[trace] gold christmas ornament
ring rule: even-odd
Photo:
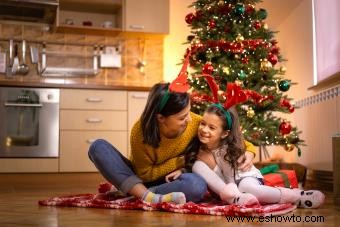
[[[267,23],[263,23],[262,27],[266,30],[268,30],[268,28],[269,28]]]
[[[230,75],[230,68],[228,67],[224,67],[223,70],[224,73],[228,75]]]
[[[292,144],[289,143],[284,146],[285,151],[290,152],[294,150],[295,146]]]
[[[247,111],[247,117],[249,118],[253,118],[255,114],[255,111],[250,107]]]
[[[280,68],[280,72],[285,73],[287,70],[288,69],[284,66],[281,66]]]
[[[238,34],[236,38],[236,41],[239,42],[244,41],[244,37],[240,34]]]
[[[272,65],[267,59],[263,59],[265,60],[262,60],[260,66],[260,70],[265,72],[269,71],[272,67]]]
[[[219,6],[223,6],[225,4],[224,0],[220,0],[218,3]]]

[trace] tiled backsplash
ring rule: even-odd
[[[118,34],[113,36],[61,33],[56,32],[52,30],[50,31],[43,26],[0,23],[0,47],[8,55],[9,39],[14,39],[19,46],[19,59],[21,59],[21,45],[20,41],[24,39],[28,41],[28,46],[25,59],[30,68],[28,75],[15,75],[13,80],[28,81],[26,82],[37,81],[41,81],[57,83],[76,84],[117,85],[150,86],[155,83],[161,81],[163,77],[163,37],[155,36],[130,35]],[[50,78],[43,78],[37,74],[36,65],[31,63],[29,47],[32,45],[38,46],[41,52],[41,44],[46,41],[46,51],[55,51],[63,53],[74,53],[85,58],[70,57],[70,58],[61,56],[57,57],[50,57],[47,64],[68,67],[73,65],[79,67],[92,67],[92,60],[85,57],[92,56],[94,45],[103,46],[121,46],[122,64],[122,68],[104,68],[95,76],[66,77]],[[146,62],[143,73],[139,64],[141,60]],[[6,78],[5,74],[0,74],[0,79]]]

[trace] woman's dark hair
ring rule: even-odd
[[[160,139],[160,132],[157,119],[157,114],[161,114],[165,117],[176,114],[180,112],[190,104],[190,98],[188,93],[184,93],[172,92],[169,91],[169,83],[156,83],[152,88],[149,94],[147,102],[143,112],[141,116],[141,123],[143,138],[144,138],[143,142],[155,148],[159,147]],[[164,106],[160,111],[160,104],[164,95],[170,95]]]
[[[231,166],[235,170],[238,166],[238,158],[242,156],[245,152],[244,139],[242,134],[240,130],[240,126],[236,109],[233,107],[228,110],[232,119],[232,127],[227,137],[221,140],[220,147],[225,145],[227,149],[224,158]],[[185,150],[186,169],[190,170],[193,164],[196,159],[197,154],[199,150],[200,142],[196,136],[190,143],[187,147],[186,152]],[[205,111],[207,113],[212,113],[218,116],[222,120],[223,124],[223,130],[228,130],[227,121],[225,115],[225,110],[223,110],[214,105],[210,105]]]

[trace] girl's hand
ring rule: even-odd
[[[182,172],[181,170],[177,170],[173,172],[172,172],[165,176],[166,183],[167,181],[168,183],[177,179],[182,173]]]
[[[254,154],[252,152],[246,151],[245,154],[238,159],[238,163],[240,164],[238,168],[239,170],[244,171],[249,171],[253,165]]]
[[[199,151],[198,155],[197,156],[197,160],[199,160],[203,162],[207,165],[208,165],[209,168],[213,170],[215,168],[216,164],[215,158],[214,157],[212,153],[204,151]]]

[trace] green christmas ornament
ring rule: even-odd
[[[267,18],[267,11],[266,10],[261,8],[260,10],[259,8],[258,14],[258,18],[261,20],[263,20]]]
[[[238,74],[238,79],[242,81],[246,79],[247,75],[242,69]]]
[[[235,11],[236,14],[240,15],[244,14],[245,10],[245,8],[243,4],[238,3],[235,7],[234,11]]]
[[[285,92],[289,90],[290,86],[290,81],[286,80],[283,80],[279,82],[278,86],[280,91],[281,91]]]

